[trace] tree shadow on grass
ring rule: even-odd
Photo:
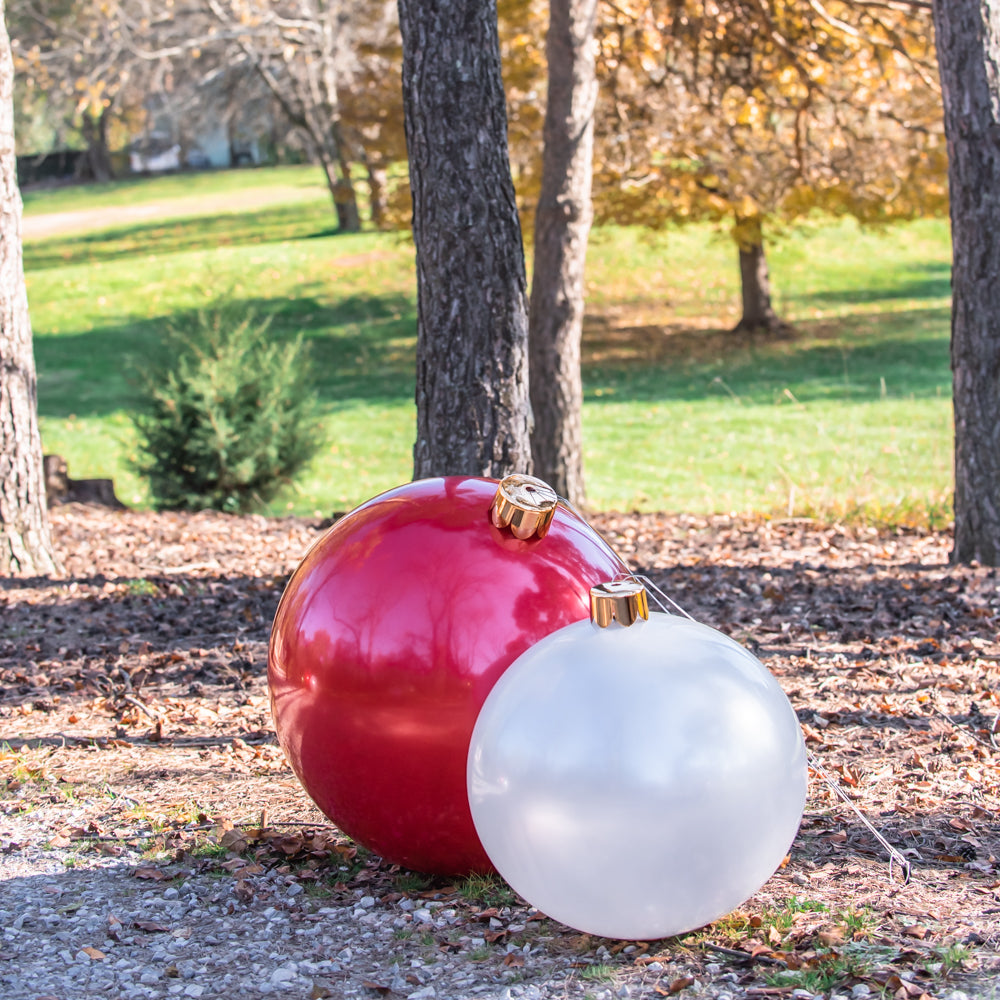
[[[602,317],[587,317],[583,341],[583,377],[588,399],[605,402],[721,399],[724,395],[749,403],[772,403],[792,387],[794,400],[804,403],[814,399],[878,399],[890,394],[896,397],[934,397],[950,392],[948,308],[927,308],[881,314],[860,312],[839,318],[804,321],[775,336],[679,324],[615,324]]]
[[[785,306],[796,311],[812,308],[842,304],[858,304],[872,302],[947,298],[951,293],[951,265],[946,262],[928,262],[921,265],[909,265],[903,274],[891,285],[863,287],[852,287],[809,292],[805,294],[783,296]]]
[[[395,401],[412,398],[414,385],[415,309],[413,301],[403,294],[394,293],[382,295],[349,295],[331,305],[307,295],[288,301],[247,298],[236,303],[239,315],[271,316],[270,335],[289,340],[302,332],[309,346],[311,370],[318,399],[322,408],[336,408],[358,401]],[[169,327],[181,328],[195,313],[189,310],[153,318],[113,324],[87,331],[36,337],[34,347],[39,379],[39,414],[54,418],[101,416],[135,407],[139,400],[135,371],[162,352],[164,335]]]

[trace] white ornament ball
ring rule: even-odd
[[[616,623],[605,629],[585,620],[560,629],[527,650],[501,676],[482,707],[473,732],[468,763],[468,792],[476,830],[491,861],[516,892],[547,915],[591,935],[634,940],[663,938],[703,926],[730,912],[763,885],[786,856],[801,819],[807,792],[806,752],[797,717],[777,682],[758,659],[723,633],[684,618],[656,612],[626,628]]]

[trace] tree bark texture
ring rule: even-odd
[[[584,313],[584,273],[588,239],[593,215],[591,197],[594,113],[597,91],[594,44],[595,0],[551,0],[546,49],[548,68],[548,93],[544,126],[543,175],[534,228],[535,251],[529,317],[530,399],[535,422],[532,434],[534,473],[575,505],[585,502],[582,450],[581,342]]]
[[[21,250],[21,201],[16,181],[16,163],[13,128],[13,66],[10,44],[4,22],[5,4],[0,0],[0,576],[50,575],[58,570],[50,538],[43,473],[43,457],[37,418],[36,379]]]
[[[934,0],[934,18],[949,159],[950,206],[953,250],[951,355],[955,433],[955,539],[952,560],[1000,566],[1000,0]]]
[[[772,306],[769,271],[764,247],[762,227],[758,219],[748,223],[744,220],[740,226],[747,234],[747,238],[739,243],[739,261],[741,281],[742,317],[736,329],[740,331],[774,331],[783,325]]]
[[[417,256],[418,328],[416,385],[417,435],[414,451],[414,478],[455,474],[498,476],[531,471],[526,279],[521,232],[508,158],[507,125],[494,0],[398,0],[403,46],[403,101],[413,207],[413,230]]]

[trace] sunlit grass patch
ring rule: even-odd
[[[951,519],[952,422],[950,397],[947,225],[929,220],[868,233],[847,222],[817,222],[768,248],[777,308],[794,328],[781,338],[734,337],[729,331],[739,317],[736,257],[732,243],[703,226],[657,233],[611,228],[594,233],[588,263],[588,314],[583,345],[585,474],[592,508],[744,513],[941,527]],[[268,507],[270,513],[328,514],[347,509],[410,478],[415,425],[416,296],[413,247],[397,234],[332,235],[333,215],[317,173],[258,170],[197,178],[198,188],[184,193],[176,177],[97,190],[57,192],[61,208],[199,196],[203,207],[189,216],[146,220],[93,233],[30,241],[26,250],[44,448],[68,458],[71,477],[112,476],[120,497],[132,506],[148,504],[148,490],[128,468],[136,444],[127,415],[135,397],[132,364],[154,348],[166,327],[226,297],[270,319],[274,337],[310,340],[325,442],[316,458]],[[227,210],[224,184],[236,184],[233,204],[272,184],[292,190],[254,212]]]

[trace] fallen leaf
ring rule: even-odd
[[[167,880],[171,877],[159,868],[151,867],[141,867],[133,871],[133,877],[158,881]]]
[[[665,990],[657,988],[657,992],[659,992],[663,995],[673,995],[679,993],[684,989],[693,985],[695,981],[694,977],[685,976],[673,980]]]
[[[832,947],[844,942],[844,937],[843,932],[839,929],[833,929],[831,930],[822,930],[817,933],[816,938],[820,943],[827,947]]]
[[[898,974],[894,973],[885,980],[885,986],[887,990],[892,991],[893,995],[901,1000],[907,1000],[907,998],[917,998],[923,995],[924,991],[923,987],[917,984],[901,978]]]
[[[219,845],[225,849],[236,853],[240,853],[245,850],[248,845],[248,840],[241,831],[231,829],[224,832],[219,840]]]
[[[155,921],[143,920],[135,920],[132,925],[134,928],[151,933],[168,932],[170,928]]]

